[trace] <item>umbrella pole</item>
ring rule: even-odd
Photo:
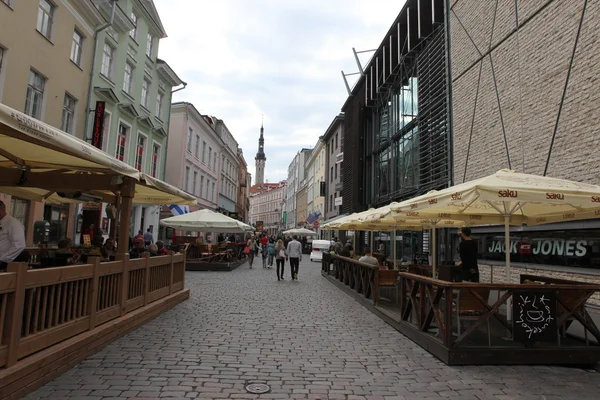
[[[431,231],[432,237],[432,276],[435,280],[437,277],[437,262],[436,257],[437,253],[436,234],[436,230],[434,226]]]
[[[397,236],[397,232],[395,229],[393,232],[393,248],[394,266],[394,270],[398,270],[397,261],[397,245],[396,240]]]
[[[510,253],[511,249],[510,238],[510,234],[509,215],[504,215],[505,237],[505,261],[506,265],[505,268],[506,284],[510,284],[511,278],[511,264]],[[509,297],[506,303],[507,305],[507,320],[510,321],[512,320],[512,297]]]

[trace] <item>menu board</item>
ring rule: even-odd
[[[523,342],[532,342],[536,341],[553,342],[557,341],[557,328],[556,307],[557,301],[554,293],[547,291],[539,291],[530,290],[526,291],[515,291],[513,294],[513,325],[514,341]]]

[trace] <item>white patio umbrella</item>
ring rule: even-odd
[[[160,220],[160,225],[187,231],[204,231],[224,233],[240,233],[253,231],[252,227],[239,221],[222,214],[206,209],[201,210],[168,218]]]
[[[315,232],[311,230],[303,228],[295,228],[283,232],[283,234],[291,235],[310,236],[316,236],[319,235]]]

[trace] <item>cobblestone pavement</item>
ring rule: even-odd
[[[300,267],[300,280],[277,282],[275,270],[249,269],[247,264],[230,273],[191,272],[186,275],[187,286],[191,288],[191,299],[110,345],[26,398],[62,399],[69,398],[93,399],[190,398],[213,399],[360,399],[379,400],[441,398],[474,399],[600,399],[600,374],[577,369],[550,367],[500,367],[488,366],[448,367],[389,326],[320,276],[320,265],[305,260]],[[250,395],[244,389],[248,382],[264,381],[271,386],[270,394]]]

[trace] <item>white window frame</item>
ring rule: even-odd
[[[83,56],[83,49],[84,35],[78,29],[74,29],[73,33],[71,51],[70,56],[70,60],[75,64],[81,68],[82,54]],[[79,41],[75,40],[79,37]]]
[[[123,83],[123,91],[128,94],[131,95],[132,90],[133,86],[133,77],[135,69],[135,68],[131,63],[127,62],[125,64]],[[128,71],[128,66],[130,69],[129,73]]]
[[[187,138],[186,149],[188,153],[191,153],[192,144],[193,138],[193,130],[192,128],[188,128],[188,134]]]
[[[153,43],[154,37],[150,34],[152,33],[148,33],[147,35],[146,52],[146,56],[151,59],[152,59],[153,49]]]
[[[201,162],[204,164],[205,164],[206,158],[206,149],[207,145],[206,141],[203,141],[202,154]]]
[[[54,22],[54,16],[56,9],[56,5],[48,0],[39,0],[38,7],[38,12],[36,24],[36,30],[45,37],[49,40],[51,40],[53,30]],[[48,10],[42,6],[45,2],[50,8],[50,10]]]
[[[144,138],[143,152],[142,156],[140,172],[145,173],[146,171],[146,164],[147,154],[146,150],[148,147],[149,139],[148,135],[143,132],[139,130],[138,129],[135,145],[135,153],[133,163],[133,167],[136,168],[137,159],[138,155],[138,142],[140,137]]]
[[[199,159],[200,147],[200,135],[196,134],[195,137],[194,155],[196,159]]]
[[[164,92],[163,94],[160,90],[157,92],[156,103],[156,117],[162,120],[163,109],[164,105]]]
[[[144,78],[142,84],[141,100],[141,104],[144,108],[148,109],[148,102],[151,82],[148,79]]]
[[[201,174],[200,177],[200,186],[199,197],[204,198],[205,198],[203,192],[205,179],[204,175]],[[208,179],[207,180],[208,182]]]
[[[189,194],[189,185],[190,175],[191,169],[192,169],[190,165],[185,165],[184,170],[184,182],[183,187],[184,185],[184,191],[188,192]]]
[[[63,104],[61,118],[61,130],[70,134],[74,134],[75,126],[76,122],[75,119],[76,115],[77,99],[71,95],[66,91],[63,100]],[[66,103],[67,99],[72,100],[72,108],[70,111],[70,124],[68,124],[69,120],[68,110],[65,103]],[[65,121],[65,116],[67,117],[67,121]],[[64,123],[67,122],[67,125]]]
[[[125,143],[124,149],[123,162],[127,163],[128,159],[129,147],[130,147],[132,131],[132,125],[123,120],[119,118],[118,123],[116,135],[118,136],[115,142],[115,149],[114,154],[117,159],[117,152],[119,144],[118,141],[120,133],[120,126],[122,125],[128,128],[128,132]]]
[[[107,41],[105,41],[103,48],[101,68],[101,75],[108,79],[112,82],[114,71],[114,62],[115,48]],[[107,48],[110,49],[110,53],[107,54]],[[106,61],[108,60],[108,66]]]
[[[132,11],[130,17],[134,25],[134,27],[133,29],[129,31],[129,35],[133,40],[137,41],[138,25],[138,23],[139,19],[136,13]]]
[[[42,120],[44,113],[45,91],[46,77],[42,75],[38,72],[30,68],[29,74],[29,78],[27,87],[25,109],[25,114],[37,119]],[[41,98],[39,106],[39,115],[33,115],[33,97],[30,101],[30,90],[32,91],[32,95],[35,95],[37,93],[41,93]],[[42,89],[40,90],[36,88],[30,83],[33,73],[35,79],[38,75],[43,81]]]
[[[192,173],[192,193],[195,197],[197,195],[198,183],[197,184],[199,173],[199,172],[197,168],[195,168]]]
[[[158,179],[160,175],[161,159],[162,159],[161,154],[162,156],[162,145],[154,140],[153,139],[152,144],[151,163],[150,168],[150,172],[149,170],[150,175]],[[156,166],[156,176],[152,175],[153,160],[152,158],[154,154],[154,149],[158,147],[158,154]]]

